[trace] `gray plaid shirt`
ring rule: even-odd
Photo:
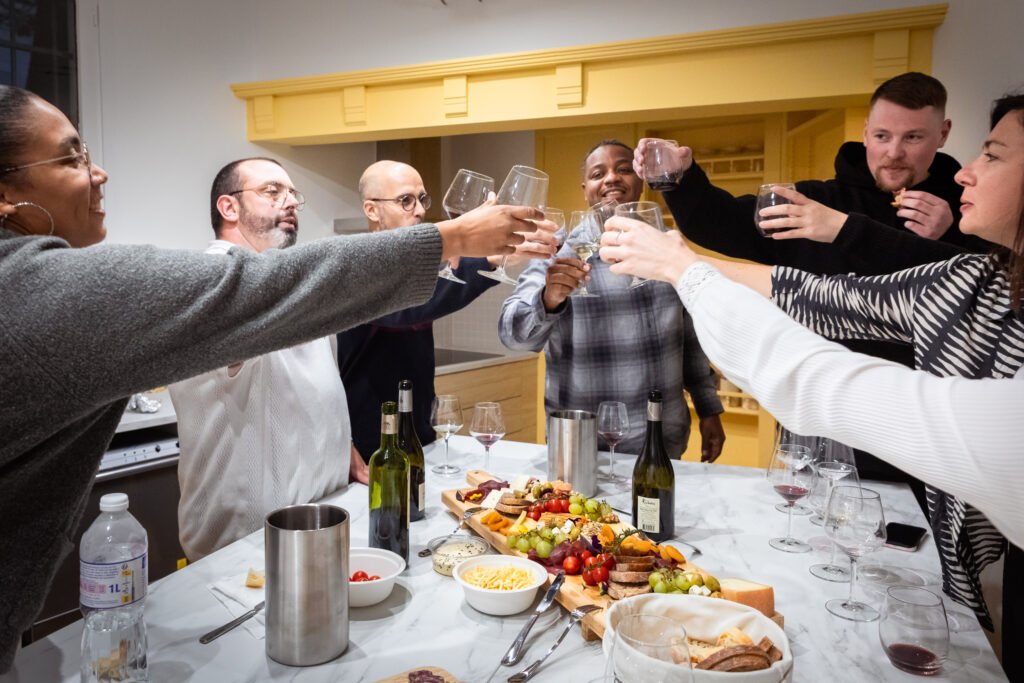
[[[643,446],[646,421],[646,400],[649,390],[656,388],[663,392],[663,430],[666,449],[675,458],[686,449],[691,423],[683,392],[689,391],[699,417],[722,413],[722,404],[716,392],[715,376],[699,344],[690,319],[671,284],[654,282],[629,290],[630,277],[611,274],[606,263],[595,256],[587,289],[600,298],[570,297],[557,311],[546,313],[542,300],[547,270],[554,260],[533,260],[523,272],[511,296],[503,304],[499,325],[501,341],[512,350],[544,351],[546,360],[545,411],[576,409],[596,412],[601,401],[623,401],[628,408],[630,431],[616,451],[638,454]],[[559,256],[572,256],[564,247]]]

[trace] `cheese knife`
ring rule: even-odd
[[[252,609],[233,620],[202,636],[198,641],[202,644],[207,644],[218,638],[250,618],[254,617],[259,611],[263,609],[265,602],[261,601]]]
[[[549,608],[554,600],[565,578],[565,572],[560,570],[551,584],[538,606],[523,627],[501,661],[503,666],[513,666],[521,660],[525,651],[524,647],[526,638],[539,616]]]

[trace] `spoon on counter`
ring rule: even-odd
[[[478,506],[467,509],[463,514],[458,524],[455,528],[449,535],[453,534],[458,532],[469,518],[474,514],[485,509]],[[429,557],[433,552],[429,545],[418,552],[418,557]]]

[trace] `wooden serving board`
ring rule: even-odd
[[[457,678],[442,668],[429,666],[426,666],[408,670],[402,673],[379,680],[375,683],[408,683],[409,679],[409,674],[415,671],[421,671],[425,670],[443,678],[446,683],[461,683]]]
[[[597,640],[603,638],[605,627],[605,614],[615,600],[606,595],[599,595],[599,587],[591,587],[584,584],[580,575],[571,576],[567,575],[555,600],[566,609],[570,611],[582,605],[594,604],[605,608],[587,615],[580,622],[584,640]],[[521,557],[525,555],[508,547],[507,538],[503,533],[493,531],[479,521],[487,511],[481,511],[470,518],[466,523],[475,532],[500,553]],[[457,498],[458,489],[450,489],[442,492],[442,503],[459,517],[476,503],[460,502]],[[474,487],[486,481],[498,478],[482,470],[468,470],[466,476],[469,487]],[[700,567],[687,560],[682,566],[684,570],[707,574]],[[777,612],[770,618],[783,627],[783,616]],[[548,580],[549,584],[555,575],[550,573]]]

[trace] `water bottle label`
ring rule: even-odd
[[[80,601],[82,605],[95,609],[108,609],[132,604],[146,598],[148,575],[148,552],[131,559],[113,563],[93,563],[80,561]]]
[[[641,531],[653,533],[660,533],[660,500],[657,498],[652,498],[637,496],[637,526]]]

